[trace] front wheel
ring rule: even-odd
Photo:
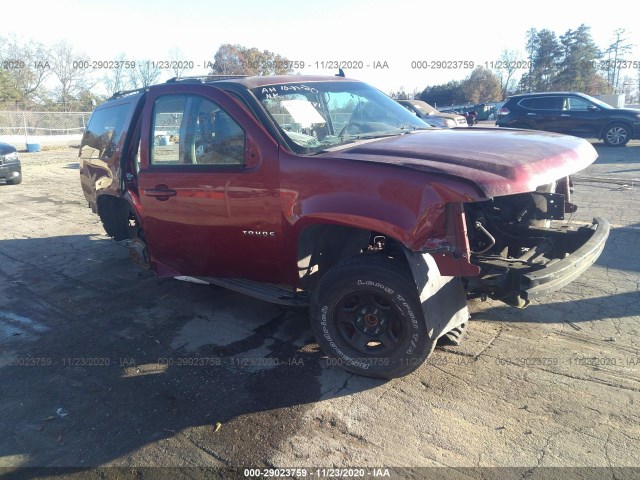
[[[631,138],[631,134],[630,130],[628,126],[622,123],[615,123],[606,127],[603,133],[603,139],[604,143],[608,146],[622,146],[626,145]]]
[[[363,255],[345,261],[332,268],[321,280],[314,294],[311,311],[311,325],[319,345],[328,356],[330,364],[338,366],[356,374],[378,378],[393,378],[405,375],[418,368],[432,353],[435,343],[429,338],[416,286],[404,264],[380,255]]]

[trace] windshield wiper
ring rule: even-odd
[[[375,134],[359,135],[355,137],[356,139],[361,140],[380,138],[390,137],[407,134],[406,133],[406,132],[401,131],[399,132],[393,133],[379,134]]]

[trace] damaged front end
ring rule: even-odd
[[[566,178],[556,184],[543,187],[534,192],[495,197],[489,200],[465,204],[464,209],[472,264],[481,268],[478,276],[466,278],[467,290],[470,296],[496,299],[520,308],[526,307],[533,299],[553,292],[577,278],[595,262],[603,250],[610,228],[608,222],[601,218],[595,218],[592,224],[571,229],[567,224],[556,225],[558,220],[564,220],[566,213],[575,213],[576,207],[569,202],[570,190],[570,179]]]

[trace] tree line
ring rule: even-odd
[[[552,30],[532,28],[526,32],[525,56],[516,50],[505,49],[497,60],[488,64],[493,67],[477,66],[466,79],[459,81],[453,80],[443,84],[428,86],[420,92],[414,92],[413,97],[435,105],[446,105],[500,101],[513,94],[531,92],[558,91],[578,91],[592,95],[614,93],[625,93],[628,99],[640,100],[640,62],[627,59],[634,45],[629,43],[624,29],[615,29],[612,43],[602,50],[596,45],[590,33],[590,27],[583,24],[574,30],[570,29],[558,37]],[[405,92],[392,92],[392,96],[407,96]]]
[[[171,75],[178,77],[194,67],[193,62],[185,60],[184,54],[178,49],[172,49],[165,60],[147,60],[131,61],[123,52],[108,61],[100,62],[91,61],[86,54],[75,49],[64,40],[49,47],[32,40],[24,41],[0,36],[0,108],[39,109],[49,111],[87,110],[119,91],[147,87],[158,82],[164,70],[169,70]],[[264,75],[293,73],[293,65],[284,57],[269,51],[228,44],[223,44],[208,65],[209,75]]]
[[[591,95],[624,91],[630,97],[640,97],[640,65],[626,59],[634,47],[629,42],[624,29],[616,30],[610,45],[603,49],[598,48],[591,35],[589,27],[583,24],[574,30],[570,29],[559,37],[552,30],[532,28],[526,32],[525,55],[517,50],[505,49],[496,61],[474,68],[466,79],[426,87],[407,94],[403,89],[389,93],[393,98],[418,98],[437,106],[501,101],[513,93],[558,90],[577,90]],[[194,67],[179,49],[170,50],[166,61],[130,61],[123,52],[108,62],[91,62],[87,55],[76,50],[63,40],[49,47],[32,40],[20,41],[13,37],[0,37],[0,109],[12,104],[18,108],[67,111],[88,109],[106,98],[103,92],[110,96],[117,91],[146,87],[157,82],[165,69],[175,76],[181,76]],[[206,66],[209,75],[266,75],[294,73],[295,64],[276,52],[223,43]]]

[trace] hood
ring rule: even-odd
[[[437,129],[417,132],[379,140],[324,154],[334,158],[396,165],[441,175],[453,176],[473,184],[487,197],[491,197],[532,191],[541,186],[582,170],[595,161],[597,153],[590,143],[576,137],[537,131],[473,127],[473,129]]]
[[[9,144],[4,143],[0,142],[0,155],[5,155],[17,151],[16,148]]]

